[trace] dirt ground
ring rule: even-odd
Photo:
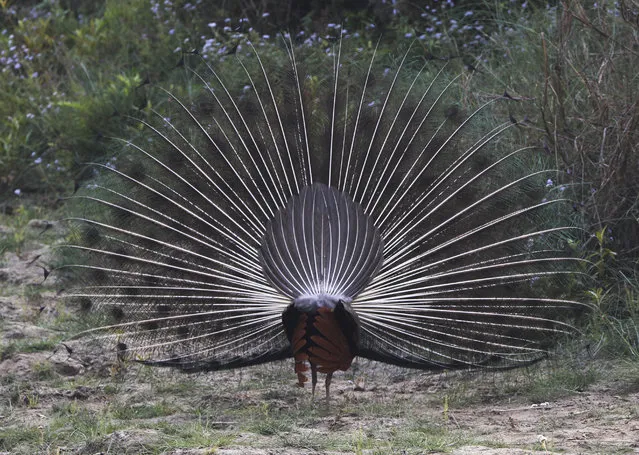
[[[292,362],[190,376],[133,364],[118,363],[114,356],[93,344],[64,342],[75,316],[56,293],[54,280],[42,281],[49,248],[36,243],[18,254],[5,252],[0,267],[0,325],[2,349],[0,360],[0,454],[56,454],[139,453],[253,455],[278,454],[391,454],[452,453],[457,455],[532,454],[614,454],[639,453],[639,367],[628,362],[590,359],[548,362],[524,370],[495,373],[460,372],[432,373],[404,370],[366,361],[356,361],[351,371],[335,375],[330,406],[323,401],[323,387],[314,401],[309,390],[296,388]]]

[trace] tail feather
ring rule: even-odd
[[[151,134],[136,141],[120,140],[124,149],[115,166],[96,165],[102,178],[77,196],[79,213],[69,219],[79,228],[66,248],[75,259],[66,267],[76,271],[76,286],[67,293],[83,307],[103,310],[103,326],[92,332],[116,341],[122,350],[149,364],[179,367],[188,371],[239,367],[293,356],[281,317],[292,302],[304,296],[325,294],[350,305],[360,324],[357,351],[360,356],[416,368],[494,367],[505,368],[529,363],[544,357],[552,336],[572,331],[569,320],[586,305],[569,299],[556,282],[573,278],[579,261],[566,252],[566,240],[576,228],[562,221],[563,197],[546,197],[545,181],[557,171],[534,169],[534,148],[512,149],[505,137],[518,124],[507,121],[479,135],[472,129],[495,104],[510,100],[496,95],[462,119],[463,109],[450,102],[457,77],[442,82],[444,71],[416,61],[409,49],[394,73],[378,72],[378,55],[362,66],[343,57],[341,42],[332,55],[308,58],[318,66],[333,66],[332,77],[306,69],[290,43],[286,48],[291,65],[285,69],[265,53],[239,58],[233,72],[205,64],[205,74],[189,69],[199,88],[192,103],[162,88],[163,103],[144,118],[133,120]]]

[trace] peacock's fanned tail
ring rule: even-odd
[[[301,362],[333,353],[335,369],[348,366],[355,355],[408,367],[422,368],[513,367],[542,359],[556,335],[572,331],[571,318],[585,306],[566,297],[558,281],[570,282],[578,260],[566,252],[565,242],[574,228],[560,216],[565,201],[560,197],[546,197],[545,181],[556,172],[533,167],[534,147],[512,148],[504,136],[518,124],[509,119],[476,135],[485,111],[506,98],[495,96],[466,116],[449,102],[455,82],[433,73],[432,62],[418,65],[409,50],[394,72],[377,70],[377,56],[362,64],[342,57],[340,44],[322,63],[333,67],[330,79],[309,70],[288,44],[289,67],[284,68],[256,53],[236,59],[233,73],[211,66],[189,71],[193,81],[193,102],[163,90],[163,104],[131,121],[149,134],[134,140],[119,140],[124,148],[114,165],[94,165],[101,176],[74,197],[80,203],[70,220],[76,228],[66,249],[69,263],[59,269],[73,272],[74,284],[66,293],[85,310],[97,310],[100,327],[89,332],[113,340],[124,354],[141,361],[195,371],[238,367],[294,357]],[[239,78],[244,86],[232,90]]]

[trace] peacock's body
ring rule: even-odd
[[[72,266],[79,281],[68,293],[86,309],[101,309],[108,319],[98,331],[115,340],[120,354],[131,353],[146,363],[195,371],[233,368],[293,357],[301,386],[310,366],[314,390],[318,371],[327,374],[327,393],[333,371],[348,369],[355,356],[416,368],[513,367],[542,358],[555,334],[570,331],[567,319],[581,304],[566,299],[550,281],[570,273],[575,260],[565,253],[562,239],[571,228],[552,216],[561,198],[542,199],[549,170],[532,171],[526,164],[537,152],[531,147],[504,151],[503,132],[517,125],[509,120],[476,137],[470,128],[486,107],[504,97],[494,97],[464,120],[446,99],[453,80],[438,90],[438,78],[424,76],[431,63],[411,72],[415,62],[408,52],[395,73],[374,71],[375,57],[363,68],[342,59],[340,46],[322,62],[333,67],[331,80],[304,71],[298,56],[287,46],[291,66],[282,70],[256,53],[235,63],[245,87],[236,92],[226,88],[231,79],[209,67],[210,76],[192,72],[203,88],[196,102],[186,102],[166,91],[162,113],[152,112],[138,120],[153,137],[127,142],[115,166],[98,165],[103,177],[77,197],[89,203],[76,218],[80,233],[68,247],[81,253]]]

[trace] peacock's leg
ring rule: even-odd
[[[326,399],[327,403],[329,403],[330,397],[330,385],[332,378],[333,373],[331,372],[327,373],[326,376],[325,384],[326,390]]]
[[[314,397],[316,385],[317,383],[317,369],[316,365],[311,363],[312,386],[312,396]]]

